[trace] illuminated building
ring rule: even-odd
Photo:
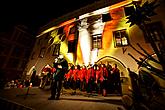
[[[129,27],[130,24],[127,24],[126,13],[125,7],[133,5],[131,0],[116,0],[115,2],[110,0],[102,0],[92,4],[75,11],[71,13],[69,13],[54,20],[42,27],[36,39],[37,39],[32,55],[32,60],[30,60],[27,66],[27,70],[29,71],[32,66],[36,66],[37,74],[40,74],[42,68],[47,64],[51,65],[57,55],[61,52],[66,57],[69,63],[78,64],[82,65],[83,64],[88,65],[89,62],[93,64],[102,62],[109,61],[112,65],[116,63],[122,73],[120,77],[127,81],[125,81],[122,86],[123,90],[123,93],[127,93],[127,87],[130,83],[129,82],[127,67],[134,71],[138,71],[138,66],[136,62],[127,54],[130,53],[136,58],[143,57],[133,49],[131,48],[130,44],[136,48],[137,48],[142,52],[137,45],[138,42],[149,54],[153,54],[153,51],[150,45],[144,37],[143,33],[136,25]],[[158,27],[162,28],[165,23],[164,19],[165,17],[163,12],[161,11],[163,6],[160,5],[156,11],[159,13],[151,19],[154,27],[156,24],[160,24]],[[28,71],[27,74],[30,75]],[[142,1],[142,3],[146,1]]]

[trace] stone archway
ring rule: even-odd
[[[128,74],[126,73],[128,73],[126,65],[118,59],[114,57],[110,56],[105,56],[101,58],[96,62],[98,64],[102,62],[103,63],[107,62],[107,61],[111,63],[113,67],[113,64],[117,64],[119,69],[121,70],[119,71],[124,73],[120,75],[124,76],[128,76]]]
[[[125,67],[124,63],[121,62],[121,61],[114,57],[110,56],[105,56],[101,58],[97,61],[97,63],[101,61],[108,60],[112,61],[110,60],[114,61],[113,60],[120,63],[122,66],[126,68],[126,65]]]
[[[121,84],[122,88],[122,94],[127,94],[131,91],[128,90],[128,86],[132,85],[130,84],[129,75],[127,68],[127,67],[123,62],[116,58],[111,56],[105,56],[101,58],[96,62],[97,64],[101,63],[105,64],[107,61],[111,63],[110,64],[113,66],[115,64],[117,64],[120,71]]]

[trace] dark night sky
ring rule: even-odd
[[[23,0],[19,1],[13,0],[11,0],[15,2],[11,2],[10,0],[4,0],[5,2],[0,3],[0,30],[1,32],[6,30],[12,27],[17,24],[23,24],[29,27],[34,33],[37,32],[38,28],[46,24],[51,20],[63,15],[66,13],[70,12],[88,4],[92,3],[97,0],[57,0],[51,1],[47,0],[43,1],[41,0],[37,2],[34,2],[35,0],[32,1],[28,0]]]

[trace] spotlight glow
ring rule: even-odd
[[[91,42],[90,38],[91,40],[89,32],[88,33],[87,29],[81,29],[79,32],[79,37],[80,45],[82,52],[83,59],[84,61],[85,66],[86,65],[90,62],[90,58],[91,46]]]
[[[99,50],[97,48],[95,49],[91,52],[91,64],[95,64],[93,63],[96,62],[98,57],[98,54]]]
[[[69,62],[70,63],[74,64],[73,59],[73,53],[67,53],[67,57]]]

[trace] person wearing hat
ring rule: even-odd
[[[65,59],[63,55],[59,55],[59,56],[53,64],[53,67],[57,69],[56,70],[53,75],[53,80],[51,86],[51,96],[47,99],[50,100],[59,100],[60,94],[62,87],[62,82],[64,78],[65,73],[67,73],[68,69],[68,63],[66,59]]]

